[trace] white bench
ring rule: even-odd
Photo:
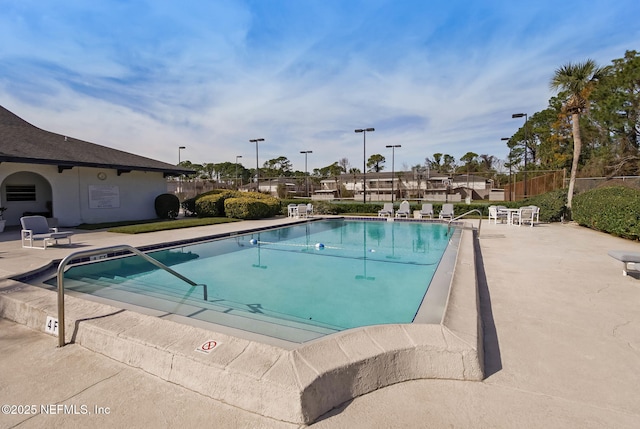
[[[633,270],[636,271],[640,271],[640,270],[635,264],[640,264],[640,252],[636,252],[620,250],[613,250],[608,252],[608,255],[615,259],[620,260],[623,264],[623,276],[627,276],[629,269],[628,264],[630,263],[634,264]]]

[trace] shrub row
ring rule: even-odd
[[[591,190],[574,196],[572,204],[572,218],[580,225],[621,237],[634,240],[640,240],[640,191],[626,187],[616,186]]]
[[[198,217],[225,217],[225,200],[236,196],[236,191],[225,191],[227,192],[214,193],[200,196],[195,199],[195,212]]]
[[[541,222],[561,222],[567,215],[566,207],[567,201],[567,189],[558,189],[547,193],[535,196],[519,202],[513,207],[519,207],[529,205],[534,205],[540,208],[539,216]]]
[[[243,197],[239,198],[230,198],[226,199],[224,204],[227,217],[241,219],[256,219],[267,218],[273,216],[272,209],[268,204],[261,200]]]
[[[517,208],[527,205],[535,205],[540,207],[540,220],[546,222],[561,221],[566,215],[567,190],[560,189],[549,193],[529,198],[525,200],[514,202],[501,202],[497,203],[492,201],[480,202],[474,202],[469,205],[462,203],[454,203],[454,215],[459,216],[471,210],[476,209],[480,211],[483,217],[487,217],[489,206],[498,204],[511,208]],[[291,203],[304,203],[311,202],[314,206],[314,212],[318,214],[329,214],[333,215],[348,214],[366,214],[370,215],[375,214],[383,208],[383,203],[369,203],[365,204],[360,202],[337,203],[322,201],[310,201],[295,199],[297,200],[283,200],[283,209],[282,214],[286,215],[286,206]],[[435,218],[437,217],[442,208],[443,203],[440,202],[436,203],[432,203]],[[420,210],[423,203],[412,203],[410,206],[411,211]],[[399,205],[398,200],[395,204],[396,211]],[[471,216],[478,214],[472,213]]]
[[[275,216],[281,212],[280,199],[256,192],[241,192],[229,190],[214,190],[183,201],[182,206],[186,211],[200,217],[227,217],[241,219],[257,219]]]

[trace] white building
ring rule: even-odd
[[[475,199],[488,199],[491,193],[492,181],[481,176],[473,175],[460,175],[450,176],[446,174],[410,171],[393,172],[366,173],[366,201],[391,201],[391,195],[394,194],[394,201],[401,200],[442,201],[460,201],[468,197]],[[321,181],[321,188],[315,191],[313,198],[319,200],[328,200],[341,197],[340,193],[343,188],[353,194],[356,201],[363,201],[364,183],[365,174],[343,174],[338,178],[329,178]]]
[[[117,221],[151,219],[156,217],[154,206],[155,197],[167,191],[166,177],[175,175],[190,174],[194,172],[173,165],[40,129],[32,125],[0,106],[0,206],[8,208],[3,215],[7,226],[18,225],[21,216],[29,214],[40,214],[50,217],[55,217],[61,226],[74,226],[84,223],[95,223]]]

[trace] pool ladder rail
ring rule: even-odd
[[[479,236],[481,228],[482,218],[482,212],[478,209],[473,209],[469,211],[450,220],[448,222],[447,236],[449,235],[451,228],[451,223],[464,217],[476,211],[479,215],[478,236]]]
[[[107,254],[125,250],[141,257],[159,268],[164,270],[194,287],[203,286],[203,300],[208,301],[208,292],[206,284],[200,284],[196,283],[138,249],[129,245],[116,245],[97,249],[93,249],[75,252],[63,258],[58,267],[57,273],[58,303],[58,338],[59,336],[58,346],[62,348],[65,344],[65,329],[64,296],[64,269],[69,262],[80,257],[87,257]]]

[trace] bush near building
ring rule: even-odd
[[[566,207],[567,201],[567,189],[558,189],[553,191],[532,197],[526,199],[518,202],[514,207],[519,207],[531,205],[534,205],[540,208],[539,216],[541,222],[559,222],[567,217],[567,211]]]
[[[242,192],[230,190],[214,190],[199,195],[184,201],[182,205],[186,212],[202,218],[205,217],[227,217],[239,219],[254,219],[273,217],[281,212],[281,204],[279,199],[265,194],[254,192]]]
[[[174,219],[178,217],[180,206],[180,202],[177,196],[173,194],[167,193],[156,196],[154,203],[154,206],[156,214],[160,219]]]

